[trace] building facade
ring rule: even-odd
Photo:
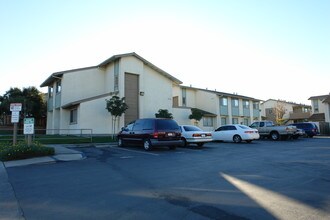
[[[282,116],[282,120],[281,120],[283,124],[287,124],[291,123],[308,121],[312,113],[312,107],[309,105],[299,104],[291,102],[280,100],[269,99],[261,103],[261,112],[262,116],[264,119],[274,121],[272,122],[278,123],[277,120],[277,115],[281,115]]]
[[[115,133],[126,124],[138,118],[154,117],[159,109],[167,109],[179,124],[194,124],[193,120],[188,119],[192,109],[197,109],[203,112],[203,118],[197,125],[206,130],[213,130],[217,127],[224,124],[239,123],[248,125],[255,120],[260,120],[259,100],[253,98],[232,94],[183,86],[181,81],[151,63],[135,53],[127,53],[113,56],[96,66],[53,73],[42,83],[40,87],[48,87],[47,103],[48,107],[47,120],[47,134],[72,134],[81,133],[83,129],[92,129],[93,134],[110,134]],[[112,130],[114,121],[106,108],[106,101],[115,96],[124,97],[128,108],[115,126],[116,130]]]

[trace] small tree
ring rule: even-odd
[[[196,126],[201,119],[202,119],[203,115],[203,114],[200,110],[193,108],[191,110],[192,114],[190,116],[189,114],[189,119],[192,120],[192,119],[196,121],[195,122]]]
[[[160,109],[159,108],[158,113],[155,113],[155,117],[158,118],[168,118],[172,119],[173,118],[172,113],[169,113],[167,109]]]
[[[113,96],[111,99],[107,100],[106,101],[106,108],[110,113],[112,116],[113,123],[112,124],[112,129],[113,133],[112,137],[114,140],[114,135],[116,132],[115,125],[118,117],[119,119],[123,113],[128,109],[128,105],[125,102],[125,97],[121,98],[120,98],[117,96]]]
[[[279,102],[278,101],[276,105],[273,109],[273,110],[275,117],[276,124],[282,125],[284,123],[284,119],[283,118],[285,114],[286,110],[284,104]]]

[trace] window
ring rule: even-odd
[[[237,99],[232,99],[232,103],[233,107],[238,107],[239,105],[239,100]]]
[[[184,88],[182,88],[182,106],[186,106],[186,89]]]
[[[232,123],[234,124],[238,124],[238,118],[232,118]]]
[[[115,61],[114,64],[114,90],[115,92],[119,91],[119,59]]]
[[[221,106],[228,106],[228,98],[224,97],[223,96],[220,100]]]
[[[53,87],[48,87],[48,96],[49,98],[53,96]]]
[[[221,125],[226,125],[227,123],[227,118],[223,117],[221,119]]]
[[[203,117],[203,126],[206,127],[213,127],[213,118],[211,117]]]
[[[244,118],[244,120],[243,124],[247,126],[249,125],[249,119],[248,118]]]
[[[248,100],[244,100],[243,103],[243,108],[248,109],[249,109],[249,101]]]
[[[70,112],[70,124],[76,124],[77,122],[77,114],[78,112],[76,107],[75,109],[71,109]]]
[[[318,100],[313,100],[312,103],[313,103],[314,113],[318,113],[319,111]]]
[[[253,102],[253,109],[255,110],[259,110],[259,103],[257,102]]]
[[[61,91],[61,81],[57,81],[56,84],[56,93],[60,93]]]

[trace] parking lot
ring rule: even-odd
[[[250,143],[208,143],[201,149],[193,147],[172,149],[158,147],[149,153],[138,147],[119,148],[113,145],[99,145],[73,149],[85,152],[86,160],[7,168],[9,179],[14,189],[25,219],[330,219],[330,139],[306,139],[274,142],[266,140],[257,141]]]

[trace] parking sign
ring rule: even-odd
[[[34,134],[34,118],[24,118],[24,134]]]

